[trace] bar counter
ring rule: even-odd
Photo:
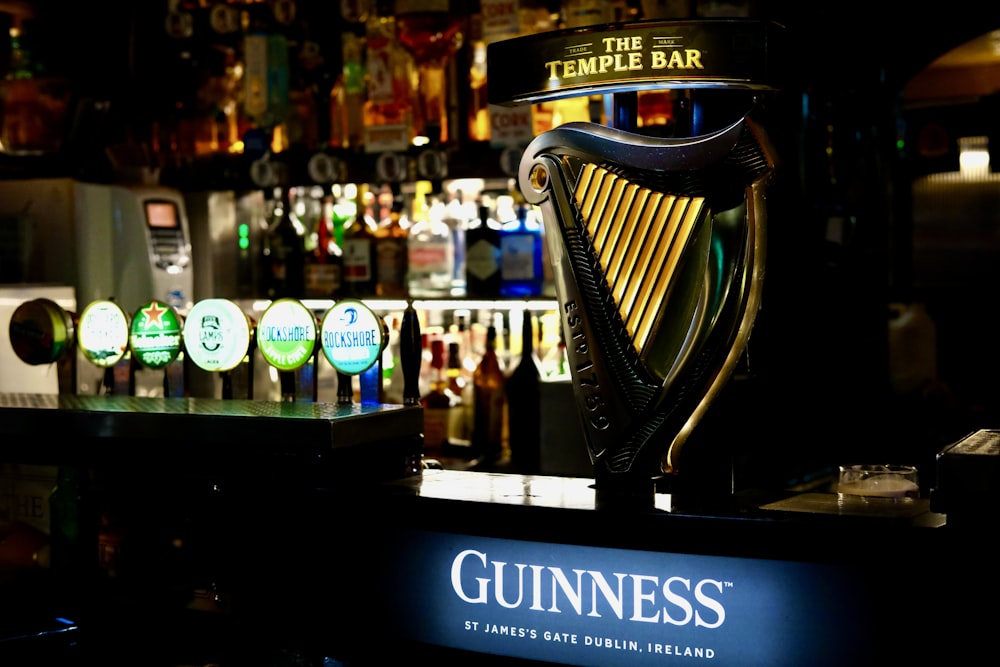
[[[593,479],[449,470],[406,470],[422,422],[420,409],[260,402],[0,394],[0,460],[90,468],[102,520],[110,517],[122,527],[126,547],[113,573],[32,572],[4,580],[3,627],[30,606],[43,622],[57,615],[79,621],[76,654],[125,666],[141,654],[149,665],[209,664],[272,667],[292,648],[317,664],[376,665],[430,661],[435,665],[481,664],[655,665],[702,663],[717,665],[836,665],[899,664],[935,655],[955,664],[972,663],[992,646],[999,586],[990,569],[996,553],[983,522],[956,528],[924,498],[896,504],[843,499],[821,487],[805,493],[753,489],[695,503],[665,494],[624,498],[596,492]],[[146,647],[140,654],[122,650],[125,637]]]
[[[991,646],[996,613],[976,611],[1000,593],[994,576],[981,572],[985,545],[978,531],[949,528],[946,516],[931,511],[926,497],[908,503],[872,503],[823,490],[801,493],[747,491],[698,508],[679,510],[671,497],[657,493],[650,503],[605,503],[593,489],[593,480],[434,470],[417,477],[386,483],[372,502],[393,520],[394,530],[380,531],[380,601],[370,614],[389,612],[386,636],[398,637],[405,652],[427,650],[443,664],[460,664],[473,653],[563,664],[608,665],[652,665],[702,662],[719,665],[843,665],[898,664],[932,654],[973,661]],[[501,574],[508,581],[496,589]]]

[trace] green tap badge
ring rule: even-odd
[[[180,317],[172,307],[162,302],[154,300],[144,305],[137,310],[132,319],[129,343],[133,354],[138,362],[146,368],[155,369],[164,368],[178,356],[181,346],[181,333],[182,327]]]
[[[315,348],[316,338],[316,319],[312,312],[298,300],[290,298],[273,301],[261,316],[256,329],[257,345],[264,359],[278,370],[289,371],[299,368],[311,359]]]

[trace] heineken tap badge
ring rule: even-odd
[[[553,268],[575,400],[582,422],[598,490],[651,491],[653,478],[682,473],[679,454],[687,438],[728,381],[745,349],[760,303],[765,251],[765,191],[776,162],[764,131],[744,108],[724,127],[688,137],[653,137],[592,123],[571,122],[536,136],[522,153],[517,183],[527,201],[541,208]],[[551,77],[558,73],[564,83],[617,93],[650,86],[656,76],[667,77],[659,87],[754,88],[754,76],[738,70],[756,62],[752,53],[766,54],[769,27],[749,22],[645,22],[563,31],[536,45]],[[545,96],[512,84],[508,98],[530,101]],[[738,48],[758,49],[723,63],[721,56]],[[517,39],[499,43],[516,51],[531,50]],[[605,52],[631,48],[628,54]],[[491,55],[504,58],[503,48]]]

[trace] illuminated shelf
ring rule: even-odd
[[[525,299],[473,299],[457,298],[412,299],[413,307],[418,310],[437,310],[442,311],[465,310],[471,311],[476,310],[511,311],[519,310],[542,311],[549,311],[558,309],[558,303],[554,297],[541,297]],[[403,311],[407,305],[407,299],[367,299],[360,299],[373,310],[377,312]],[[334,305],[335,299],[301,299],[302,303],[310,310],[324,312]],[[254,312],[263,312],[272,301],[266,300],[255,300],[252,307]]]

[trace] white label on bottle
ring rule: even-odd
[[[518,35],[519,29],[518,3],[514,0],[480,0],[480,8],[482,20],[482,35],[488,41],[493,37]]]
[[[442,274],[451,275],[451,263],[450,244],[443,242],[439,243],[429,242],[418,246],[410,245],[408,253],[409,264],[412,273],[425,275]]]
[[[365,282],[371,279],[372,275],[371,256],[371,240],[356,240],[346,239],[343,244],[343,263],[344,267],[343,278],[344,282]]]
[[[531,280],[535,278],[533,258],[535,250],[536,237],[530,234],[515,234],[501,238],[501,272],[503,280]]]
[[[364,127],[365,153],[402,152],[407,151],[410,143],[409,128],[404,124],[368,126]]]
[[[493,147],[517,147],[527,145],[534,138],[533,129],[532,112],[530,104],[513,107],[508,107],[497,105],[489,105],[488,110],[491,129],[490,141]]]
[[[244,37],[245,79],[245,109],[247,114],[252,117],[262,116],[267,111],[268,79],[268,44],[266,35],[258,34],[251,34]]]
[[[395,5],[395,11],[397,15],[408,13],[421,12],[449,12],[449,0],[396,0]]]
[[[393,75],[390,63],[391,51],[389,47],[390,43],[388,39],[381,40],[369,40],[367,52],[367,80],[369,101],[375,105],[389,105],[395,102],[393,87]]]
[[[425,449],[438,450],[447,442],[449,409],[443,408],[434,408],[424,407],[424,445]]]

